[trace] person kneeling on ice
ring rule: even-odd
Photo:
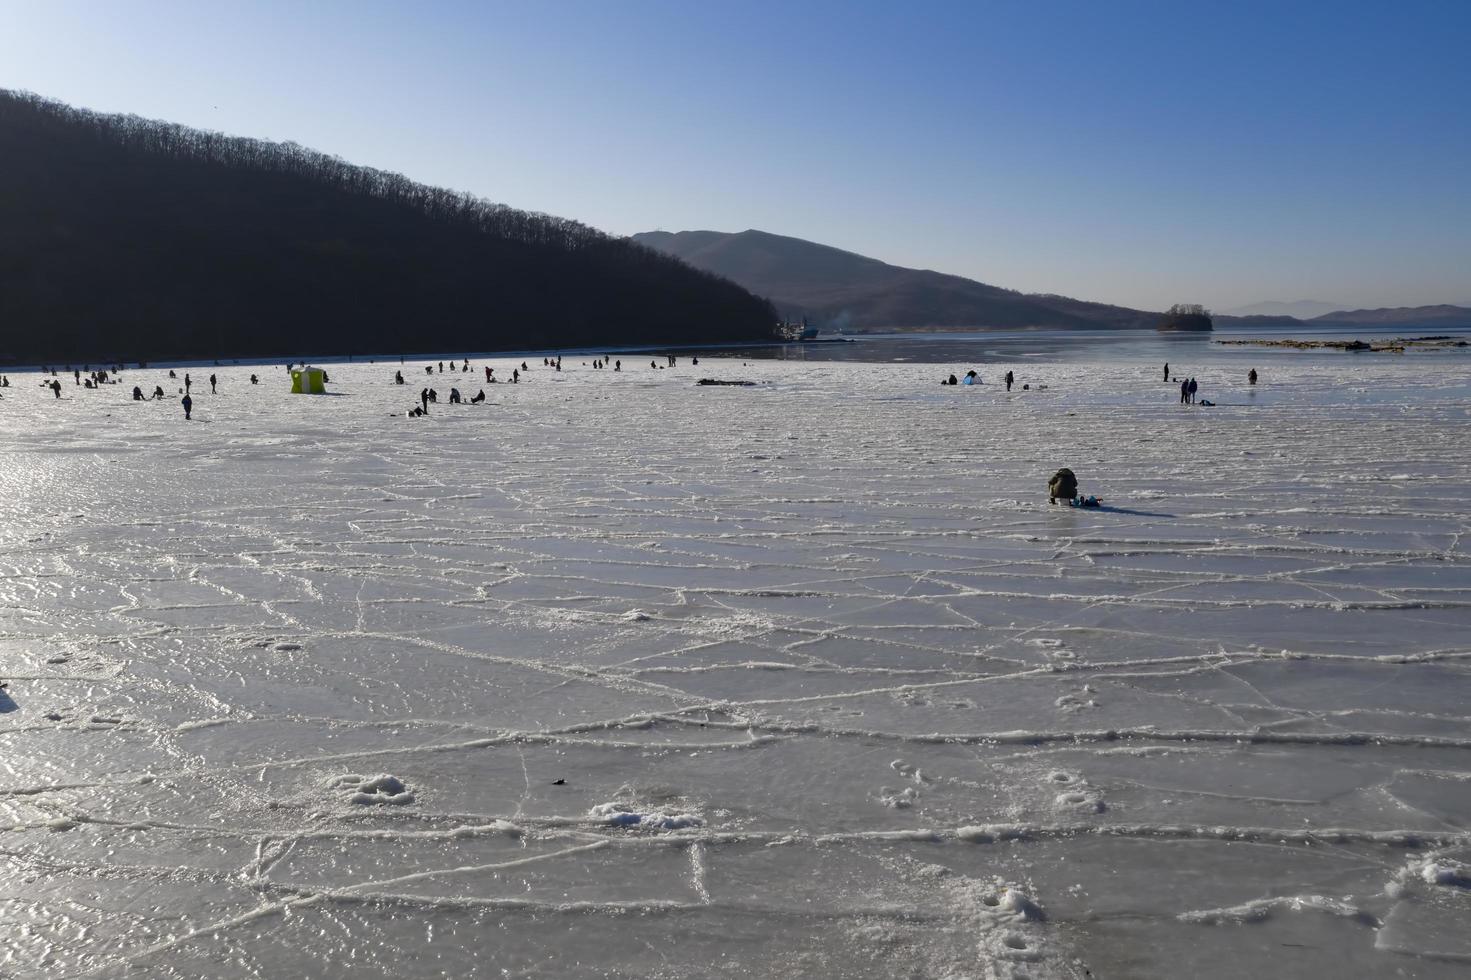
[[[476,404],[484,402],[486,398],[485,392],[482,388],[477,394],[470,399],[471,404]]]
[[[966,385],[973,385],[980,382],[979,375],[974,370],[970,370],[965,376],[962,383]]]
[[[1058,499],[1064,499],[1069,506],[1087,508],[1097,508],[1101,506],[1101,501],[1098,497],[1091,495],[1085,497],[1078,494],[1076,477],[1070,469],[1062,468],[1049,480],[1049,504],[1056,504]]]
[[[141,388],[137,386],[134,386],[132,396],[134,401],[138,401],[145,400]]]
[[[1073,472],[1068,468],[1061,468],[1051,478],[1048,485],[1049,497],[1049,502],[1054,505],[1059,498],[1070,502],[1077,497],[1077,481]]]
[[[462,401],[460,393],[457,387],[452,387],[450,391],[449,400],[449,404],[460,404]]]

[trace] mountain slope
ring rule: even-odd
[[[1310,322],[1332,324],[1396,325],[1413,326],[1471,326],[1471,308],[1443,304],[1426,306],[1351,310],[1339,310],[1314,318]]]
[[[728,281],[572,221],[520,211],[286,144],[231,137],[133,117],[92,114],[28,94],[0,90],[0,357],[48,361],[465,350],[613,344],[758,340],[770,338],[777,315],[770,305]]]
[[[892,327],[1068,327],[1072,328],[1153,327],[1159,319],[1158,314],[1055,296],[1025,294],[951,275],[890,265],[875,259],[804,240],[752,230],[732,234],[711,231],[647,232],[633,236],[634,241],[682,259],[694,266],[735,281],[759,295],[769,297],[786,318],[809,317],[814,323],[869,329]]]

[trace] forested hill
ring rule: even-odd
[[[156,121],[79,110],[26,93],[0,90],[0,358],[25,361],[97,361],[171,357],[218,357],[452,351],[641,343],[710,342],[769,338],[777,316],[770,304],[729,281],[663,254],[572,221],[521,211],[288,144],[233,137]]]
[[[785,318],[808,317],[814,325],[847,327],[862,330],[893,328],[1045,327],[1064,328],[1154,328],[1160,314],[1047,294],[1026,294],[957,276],[902,267],[821,244],[752,229],[738,233],[699,231],[639,233],[634,239],[771,298]]]

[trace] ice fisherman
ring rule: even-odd
[[[192,397],[187,393],[181,398],[181,404],[185,412],[186,420],[190,420],[192,411]]]
[[[1006,390],[1009,392],[1012,388],[1014,381],[1014,375],[1012,371],[1008,370],[1005,375],[1005,379]]]
[[[1058,499],[1063,499],[1070,502],[1077,497],[1077,481],[1073,472],[1068,468],[1060,468],[1051,478],[1048,485],[1049,499],[1049,504],[1055,504]]]
[[[216,393],[217,378],[216,375],[212,373],[209,377],[209,381],[212,394]]]

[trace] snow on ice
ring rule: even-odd
[[[175,402],[131,402],[131,385],[170,387],[161,369],[123,371],[123,385],[51,395],[20,371],[0,399],[0,817],[7,860],[0,973],[30,977],[359,976],[1022,978],[1463,975],[1471,958],[1471,570],[1465,488],[1471,485],[1471,364],[1465,359],[1211,352],[1202,342],[1195,374],[1217,408],[1182,407],[1152,360],[1025,361],[1031,391],[938,386],[953,366],[710,359],[699,369],[759,385],[695,387],[698,371],[537,370],[515,386],[402,369],[442,394],[426,418],[405,418],[419,391],[391,383],[398,361],[330,365],[332,396],[290,396],[280,366],[225,366],[186,424]],[[1102,509],[1048,506],[1046,480],[1067,465]],[[484,405],[447,405],[449,386],[488,393]],[[1248,359],[1265,370],[1255,392],[1242,385]]]

